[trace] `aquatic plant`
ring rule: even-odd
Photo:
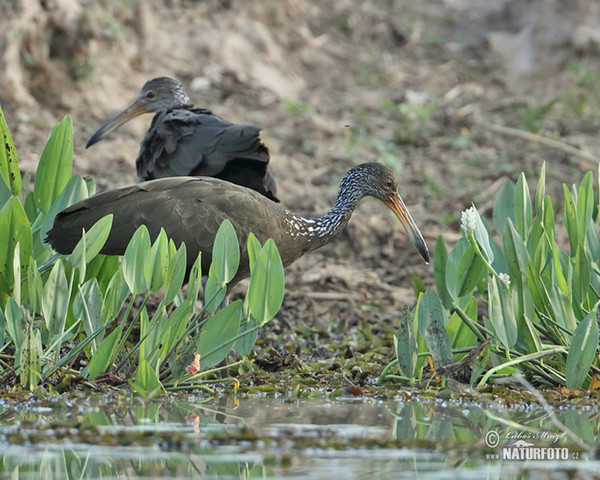
[[[493,378],[513,375],[519,368],[539,383],[570,388],[597,388],[599,368],[597,351],[599,338],[597,312],[600,295],[600,235],[598,227],[599,203],[598,191],[594,191],[592,171],[586,173],[580,185],[564,186],[564,226],[556,224],[552,200],[545,192],[545,166],[543,164],[533,202],[525,175],[521,173],[516,183],[508,180],[498,193],[494,205],[492,223],[496,235],[474,206],[462,213],[462,235],[450,253],[442,236],[437,241],[433,259],[435,288],[421,292],[415,311],[402,320],[397,339],[397,359],[387,367],[381,378],[396,376],[390,371],[393,366],[400,367],[401,377],[413,382],[423,378],[424,359],[431,354],[434,370],[440,374],[462,369],[468,372],[471,384],[482,388]],[[560,238],[568,249],[560,248]]]
[[[23,187],[15,149],[6,123],[0,109],[0,343],[0,385],[19,383],[31,391],[42,385],[60,390],[77,381],[87,380],[117,383],[130,380],[130,386],[148,400],[168,388],[206,388],[204,380],[234,347],[241,357],[249,353],[257,339],[257,330],[274,317],[282,304],[284,283],[283,266],[274,242],[270,239],[262,246],[252,234],[247,242],[252,273],[246,298],[222,307],[227,287],[239,266],[239,243],[230,221],[223,222],[215,240],[212,263],[202,297],[202,307],[196,306],[203,280],[199,256],[192,269],[185,295],[182,290],[186,269],[186,249],[184,244],[177,248],[163,231],[152,243],[145,225],[136,231],[122,259],[98,254],[111,231],[112,215],[102,218],[86,233],[70,255],[62,257],[55,254],[44,240],[56,214],[68,206],[94,193],[95,182],[72,174],[73,152],[73,131],[71,118],[67,116],[53,128],[40,159],[33,188]],[[150,301],[150,294],[163,291],[161,302]],[[199,367],[191,370],[185,367],[199,362]]]

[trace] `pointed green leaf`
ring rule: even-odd
[[[445,308],[449,308],[452,306],[453,302],[448,290],[446,283],[446,269],[448,254],[446,243],[442,235],[439,235],[436,241],[433,258],[433,272],[436,289]]]
[[[250,271],[253,272],[254,264],[259,254],[261,249],[261,245],[255,235],[251,231],[247,240],[247,250],[248,254]]]
[[[528,242],[528,235],[532,220],[532,211],[531,200],[528,185],[524,173],[521,173],[516,184],[514,201],[515,205],[515,219],[516,229],[524,240],[527,245]]]
[[[232,280],[239,267],[240,256],[239,243],[233,226],[230,221],[226,219],[222,223],[217,233],[213,247],[212,260],[208,275],[222,282],[227,283]]]
[[[418,330],[425,340],[430,353],[432,355],[435,368],[439,368],[453,362],[453,358],[449,336],[446,330],[446,326],[448,319],[447,313],[435,291],[428,289],[422,296],[418,304]]]
[[[89,336],[104,325],[102,317],[102,297],[96,279],[92,278],[82,285],[80,285],[74,299],[72,308],[73,316],[83,324],[85,332]],[[103,333],[99,333],[91,342],[92,350],[92,354],[95,352],[98,345],[103,339]]]
[[[268,239],[262,248],[256,260],[247,291],[248,307],[251,314],[258,322],[261,327],[275,316],[283,302],[285,278],[283,265],[279,253],[273,239]]]
[[[493,223],[495,228],[498,233],[502,234],[506,224],[506,219],[509,218],[514,221],[515,215],[514,201],[515,193],[515,187],[512,181],[509,180],[505,182],[496,196],[493,209]]]
[[[165,288],[166,292],[165,297],[165,303],[167,304],[171,303],[182,287],[185,276],[187,264],[187,255],[185,243],[182,243],[175,253],[169,257],[169,267],[165,283]]]
[[[578,238],[578,232],[577,217],[575,203],[571,194],[566,185],[563,184],[563,191],[565,199],[564,204],[564,218],[565,226],[569,239],[571,253],[574,254],[576,250],[579,239]]]
[[[578,232],[578,239],[582,243],[586,236],[588,226],[593,213],[594,205],[593,176],[591,171],[588,171],[583,180],[580,186],[577,198],[577,208],[576,212],[577,216]]]
[[[73,176],[68,181],[62,192],[54,202],[50,206],[46,214],[40,227],[40,238],[45,239],[49,230],[53,227],[54,221],[57,214],[69,206],[87,197],[88,193],[85,180],[79,176]],[[45,248],[51,251],[51,245],[44,243]]]
[[[98,347],[94,355],[91,357],[89,365],[89,375],[91,380],[106,372],[109,366],[112,362],[120,339],[123,327],[119,326],[106,337]]]
[[[40,380],[41,376],[41,361],[40,354],[39,339],[31,324],[29,325],[25,335],[23,345],[21,346],[20,365],[20,382],[23,387],[31,391],[35,391]]]
[[[149,232],[145,225],[141,225],[135,232],[126,249],[123,259],[122,269],[125,281],[129,287],[130,291],[133,295],[138,295],[148,289],[148,282],[145,275],[145,262],[149,254],[151,247]]]
[[[0,211],[0,272],[4,272],[7,282],[12,285],[14,279],[13,270],[14,250],[17,243],[20,245],[20,262],[23,275],[25,273],[31,258],[33,240],[29,221],[22,206],[17,197],[12,196]]]
[[[570,342],[566,366],[566,384],[567,388],[581,388],[585,381],[592,363],[596,357],[599,338],[598,323],[596,317],[597,304],[592,310],[578,325]]]
[[[74,268],[77,268],[90,262],[100,251],[106,242],[112,228],[113,214],[109,214],[99,220],[92,226],[88,232],[84,232],[81,239],[75,247],[72,253],[67,257]]]
[[[160,232],[151,248],[145,264],[145,275],[149,285],[150,292],[154,292],[161,288],[164,284],[169,272],[169,259],[168,238],[163,228],[161,228]]]
[[[506,349],[511,349],[517,341],[517,326],[514,314],[514,308],[510,291],[506,285],[495,275],[489,279],[488,288],[488,301],[489,319],[500,341]]]
[[[35,201],[39,209],[44,212],[48,212],[50,206],[58,197],[65,187],[71,176],[73,159],[73,130],[71,117],[67,115],[62,121],[53,127],[48,140],[40,158],[35,178],[34,191],[34,195]]]
[[[240,356],[244,356],[248,355],[254,346],[258,337],[258,332],[259,326],[257,321],[254,317],[250,316],[246,319],[242,318],[240,326],[239,335],[245,334],[235,342],[235,347],[237,352]]]
[[[546,194],[545,193],[546,164],[545,161],[542,164],[540,175],[537,186],[535,198],[535,209],[537,217],[543,217],[544,213],[544,202]]]
[[[150,393],[161,387],[161,383],[155,370],[153,370],[146,360],[141,360],[135,375],[135,383],[138,387],[142,388],[145,392]]]
[[[449,293],[454,301],[461,297],[470,293],[480,281],[484,274],[485,265],[474,249],[465,238],[461,238],[449,255],[446,267],[446,281]]]
[[[4,184],[0,190],[2,194],[1,198],[6,196],[6,191],[18,196],[21,191],[21,175],[19,169],[16,150],[3,113],[0,107],[0,174]],[[7,188],[3,188],[5,185]]]
[[[46,327],[51,335],[60,335],[63,333],[67,317],[67,313],[70,300],[70,291],[62,261],[59,259],[55,264],[45,284],[42,299],[42,310]]]
[[[201,356],[200,360],[201,368],[204,370],[218,364],[225,358],[232,348],[235,342],[235,338],[238,333],[242,316],[242,302],[237,300],[232,303],[211,316],[203,327],[199,337],[198,352]]]
[[[397,336],[394,336],[394,341],[396,356],[401,374],[409,378],[413,377],[417,361],[417,337],[414,331],[414,311],[405,306],[401,313]]]
[[[19,349],[24,340],[25,332],[24,316],[20,306],[16,303],[12,297],[8,298],[5,310],[6,330],[11,338],[16,348]]]
[[[513,225],[511,219],[506,219],[506,226],[503,235],[503,244],[508,271],[511,277],[514,278],[527,271],[529,267],[529,256],[524,241]]]

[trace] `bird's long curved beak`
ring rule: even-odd
[[[86,148],[88,148],[101,140],[106,136],[130,120],[138,116],[149,112],[144,106],[136,101],[114,118],[101,127],[97,132],[93,134],[86,144]]]
[[[414,245],[425,260],[429,265],[430,259],[429,250],[421,233],[418,227],[414,221],[408,209],[401,198],[398,194],[392,194],[384,202],[394,213],[400,221]]]

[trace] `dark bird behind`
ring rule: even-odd
[[[114,214],[111,233],[101,252],[110,255],[122,255],[135,231],[142,224],[146,225],[153,240],[157,237],[162,226],[178,247],[184,241],[187,249],[188,274],[198,254],[202,251],[202,272],[208,272],[214,239],[220,225],[225,218],[229,219],[235,228],[242,249],[240,267],[230,286],[250,275],[246,246],[248,234],[252,231],[262,244],[269,238],[273,239],[279,250],[284,266],[288,266],[304,254],[325,245],[346,225],[359,202],[364,196],[371,196],[380,200],[395,213],[422,257],[429,263],[429,252],[420,232],[398,192],[398,184],[390,168],[378,163],[365,163],[352,168],[342,179],[335,206],[321,217],[308,219],[295,214],[249,189],[216,179],[204,177],[178,177],[155,180],[124,188],[103,192],[72,205],[58,214],[46,240],[59,253],[70,254],[81,237],[83,228],[88,231],[95,222],[110,213]]]
[[[277,202],[275,182],[268,165],[270,158],[268,150],[261,140],[259,127],[247,124],[234,124],[212,114],[210,110],[193,107],[179,82],[167,77],[159,77],[149,81],[144,85],[135,101],[123,111],[99,129],[87,142],[86,148],[95,144],[128,121],[142,114],[156,112],[151,125],[142,141],[136,164],[138,178],[142,181],[175,176],[208,176],[218,178],[250,188]]]

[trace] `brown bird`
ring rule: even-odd
[[[156,112],[150,127],[142,141],[136,164],[137,173],[140,181],[176,176],[208,176],[218,178],[250,188],[277,202],[275,182],[268,165],[270,158],[268,150],[261,140],[259,127],[247,124],[234,124],[212,114],[209,109],[193,108],[179,81],[166,77],[159,77],[149,81],[144,85],[135,101],[123,111],[99,129],[87,142],[86,148],[95,144],[128,121],[142,114]]]
[[[241,257],[239,269],[230,287],[250,274],[246,244],[250,231],[263,243],[269,238],[273,239],[279,250],[284,266],[288,266],[304,254],[325,245],[346,225],[359,202],[364,196],[371,196],[380,200],[395,213],[422,257],[429,263],[429,252],[420,232],[398,192],[398,184],[391,169],[379,163],[364,163],[353,168],[343,177],[334,207],[319,218],[304,218],[289,211],[252,190],[217,179],[204,177],[177,177],[155,180],[124,188],[103,192],[72,205],[58,214],[46,240],[60,254],[70,254],[82,236],[82,229],[88,231],[95,222],[110,213],[114,214],[111,233],[100,253],[112,255],[122,255],[135,231],[142,224],[146,225],[153,240],[157,237],[162,227],[178,247],[184,241],[187,249],[187,267],[189,272],[199,252],[202,251],[202,272],[208,272],[215,236],[222,221],[229,218],[236,231],[241,247]]]

